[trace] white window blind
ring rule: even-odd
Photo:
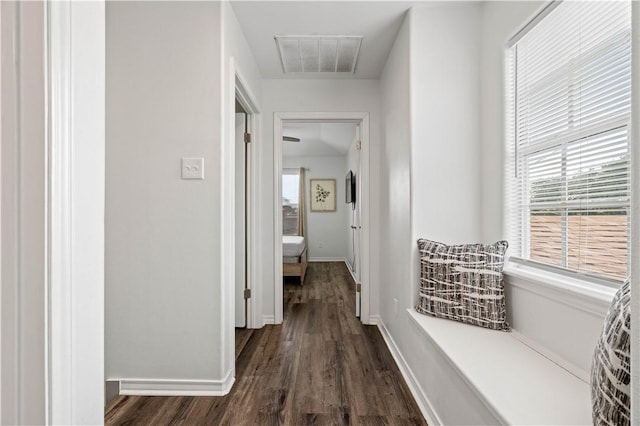
[[[506,215],[511,257],[546,264],[577,272],[621,281],[629,274],[630,180],[629,131],[631,100],[631,1],[614,1],[610,2],[564,2],[557,5],[514,43],[507,52],[507,96]]]

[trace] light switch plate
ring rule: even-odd
[[[182,179],[204,179],[204,158],[182,158]]]

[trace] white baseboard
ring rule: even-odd
[[[267,325],[272,324],[270,325],[276,324],[274,315],[263,315],[263,324],[265,325]]]
[[[307,262],[343,262],[347,263],[346,258],[342,257],[309,257]]]
[[[262,328],[265,325],[264,320],[264,316],[261,320],[261,322],[257,321],[257,319],[248,324],[246,328],[249,329],[258,329]]]
[[[443,424],[433,408],[433,406],[420,386],[415,376],[398,348],[381,318],[377,315],[370,315],[370,324],[376,324],[399,369],[409,388],[409,389],[425,419],[430,426],[441,425]]]
[[[164,396],[223,396],[229,393],[235,380],[231,370],[223,380],[185,380],[163,379],[119,379],[120,385],[120,395]]]
[[[379,315],[370,315],[369,318],[368,325],[373,325],[380,326],[381,322],[381,319]],[[384,338],[384,335],[381,329],[381,332],[383,335]],[[386,331],[386,326],[385,329]]]
[[[357,283],[358,281],[355,275],[350,266],[348,261],[345,258],[344,262],[353,280]]]

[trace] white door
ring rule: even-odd
[[[245,173],[246,167],[244,135],[245,131],[245,113],[240,113],[235,115],[235,204],[236,215],[235,236],[235,276],[236,281],[235,304],[235,327],[246,327],[246,302],[244,296],[244,292],[246,285],[246,271],[245,266],[246,260],[245,251],[246,232],[245,213],[246,209],[245,190]]]
[[[361,234],[361,194],[362,194],[360,158],[361,147],[360,136],[360,124],[356,128],[356,159],[353,172],[355,176],[356,189],[355,200],[355,205],[352,211],[351,231],[352,235],[354,260],[353,263],[353,271],[356,281],[356,298],[356,316],[360,318],[361,312],[361,294],[360,290],[361,286],[361,244],[360,240]]]

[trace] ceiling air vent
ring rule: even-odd
[[[319,36],[315,35],[303,36],[277,35],[275,38],[283,68],[285,73],[315,73],[319,72],[334,73],[354,73],[363,36]]]

